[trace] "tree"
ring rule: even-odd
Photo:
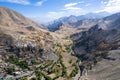
[[[35,73],[37,77],[38,80],[42,80],[43,73],[41,71],[37,70],[36,69]]]
[[[38,80],[36,79],[38,78],[34,77],[29,80]]]
[[[27,63],[24,61],[20,61],[18,65],[22,68],[25,69],[29,68]]]
[[[15,72],[15,69],[14,68],[7,68],[7,71],[5,71],[9,74],[12,74],[10,73]]]
[[[26,77],[24,77],[19,80],[28,80],[28,78]]]

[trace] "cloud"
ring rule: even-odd
[[[64,5],[64,9],[62,10],[68,10],[72,11],[73,9],[73,11],[77,10],[81,10],[82,9],[76,6],[81,3],[83,2],[77,2],[75,3],[69,3]]]
[[[106,6],[104,10],[111,13],[115,12],[119,12],[120,10],[120,0],[109,0],[109,1]]]
[[[82,1],[80,2],[76,2],[65,4],[64,7],[72,7],[77,5],[81,3],[85,3]]]
[[[70,3],[63,5],[63,8],[58,11],[52,11],[47,13],[46,16],[49,20],[54,20],[64,16],[76,15],[77,16],[81,14],[81,15],[85,13],[85,11],[80,7],[78,7],[78,3],[79,4],[85,3],[83,1],[81,2],[76,2]]]
[[[31,3],[27,0],[0,0],[0,2],[4,2],[15,3],[25,5],[29,5]]]
[[[42,0],[40,1],[35,4],[36,6],[40,6],[45,2],[48,0]]]
[[[100,12],[105,11],[111,13],[113,13],[120,12],[120,0],[110,0],[107,2],[102,2],[100,3],[104,4],[104,8],[98,11],[95,12]]]
[[[50,19],[57,19],[64,16],[77,15],[81,15],[79,14],[84,13],[82,8],[76,6],[79,4],[84,2],[77,2],[75,3],[69,3],[64,5],[64,8],[57,12],[56,11],[50,12],[47,13],[47,17]]]
[[[66,6],[64,7],[71,7],[77,5],[79,3],[69,3],[64,5]]]
[[[84,5],[87,7],[91,5],[89,2],[88,4]]]
[[[64,11],[54,12],[48,12],[46,16],[49,20],[52,20],[57,19],[64,16],[76,15],[77,16],[85,12],[82,11],[80,10],[77,11],[69,10],[68,11]]]
[[[107,1],[101,1],[102,6],[103,5],[106,5],[107,3]]]
[[[77,7],[68,7],[64,9],[62,10],[83,10],[81,8]]]
[[[32,3],[28,0],[0,0],[0,2],[4,2],[13,3],[25,5],[29,5],[40,6],[46,1],[48,0],[42,0],[38,2],[37,2],[34,4],[35,3],[31,4]]]

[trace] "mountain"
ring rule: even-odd
[[[89,19],[100,19],[105,17],[111,14],[107,12],[100,12],[98,13],[89,13],[85,15],[78,16],[78,19],[84,19],[82,18]]]
[[[24,16],[17,12],[7,8],[4,8],[4,7],[0,7],[0,50],[2,50],[2,51],[0,51],[0,54],[2,54],[4,52],[4,53],[14,53],[14,55],[16,55],[16,56],[21,56],[21,57],[24,56],[26,53],[28,56],[29,54],[27,54],[29,52],[31,55],[32,53],[37,53],[40,54],[40,53],[43,54],[44,53],[44,56],[50,56],[46,58],[50,59],[50,60],[53,59],[54,60],[54,58],[51,58],[51,59],[49,57],[51,57],[51,55],[54,57],[54,56],[58,58],[56,55],[54,55],[50,49],[52,48],[49,47],[51,45],[52,46],[54,43],[53,43],[53,36],[48,31],[43,29],[42,26],[40,26],[31,20],[23,16]],[[39,50],[43,52],[39,52]],[[8,56],[8,54],[5,55]],[[42,58],[42,55],[41,58]],[[30,48],[28,49],[28,48]],[[6,50],[6,49],[8,49]],[[4,51],[2,52],[2,51]],[[46,53],[46,52],[48,52]],[[50,54],[50,53],[52,53]],[[40,57],[40,55],[39,56]],[[47,45],[47,46],[46,45]],[[46,54],[46,55],[45,54]]]
[[[117,29],[118,28],[119,29],[120,24],[119,23],[120,19],[119,16],[120,18],[120,13],[115,13],[117,14],[114,14],[110,16],[104,18],[100,21],[99,26],[102,28],[107,30],[112,29]],[[113,26],[114,26],[114,27],[113,28]]]
[[[72,26],[66,23],[62,23],[62,25],[58,28],[60,29],[54,32],[54,33],[65,36],[65,37],[69,37],[69,36],[78,32],[82,31],[82,29],[80,30],[76,28],[75,28]],[[83,30],[84,30],[84,29],[83,28]]]
[[[37,24],[33,21],[19,13],[10,9],[2,7],[0,7],[0,66],[0,75],[1,77],[1,72],[3,77],[9,76],[14,78],[15,80],[24,79],[28,78],[29,80],[33,79],[44,80],[67,80],[71,79],[78,80],[79,78],[82,80],[119,80],[120,78],[119,73],[120,75],[120,48],[119,50],[120,43],[120,23],[119,25],[120,17],[120,13],[117,13],[103,18],[101,17],[108,14],[104,12],[103,13],[95,14],[92,13],[81,16],[75,16],[71,15],[70,17],[64,17],[54,21],[47,26],[48,28],[51,32],[47,31],[42,25]],[[69,36],[71,37],[66,37]]]
[[[73,75],[72,75],[74,70],[78,67],[77,63],[77,59],[75,56],[71,55],[72,53],[70,46],[72,43],[72,41],[68,38],[66,38],[63,36],[62,35],[51,32],[50,32],[45,29],[40,25],[40,26],[34,22],[27,18],[21,14],[17,12],[10,9],[4,7],[0,7],[0,66],[1,64],[0,71],[0,80],[2,76],[2,80],[3,79],[13,78],[13,80],[19,80],[28,78],[28,80],[35,79],[42,80],[53,80],[57,79],[60,80],[64,80],[68,78],[69,75],[71,79],[78,73],[78,72]],[[74,67],[73,65],[74,63]]]
[[[111,49],[113,48],[116,46],[114,45],[119,46],[118,42],[119,44],[119,40],[120,28],[119,26],[120,26],[118,22],[120,21],[120,13],[115,13],[117,14],[114,14],[110,16],[106,17],[102,19],[94,26],[87,31],[80,33],[75,34],[72,36],[70,37],[75,40],[76,43],[75,44],[76,47],[73,49],[77,49],[74,51],[79,54],[81,54],[92,53],[92,52],[100,49],[100,46],[105,45],[104,47],[107,48],[111,46],[110,50]],[[82,52],[81,50],[82,48]],[[106,48],[105,50],[107,50]],[[80,37],[77,37],[78,36]],[[113,44],[113,47],[112,46]]]
[[[23,30],[28,31],[32,30],[30,31],[43,30],[44,32],[44,29],[42,29],[42,26],[40,26],[31,20],[14,11],[7,8],[1,7],[0,8],[0,19],[1,17],[0,22],[1,29],[5,29],[6,32],[7,30],[11,32],[16,30],[17,32],[17,30],[21,31],[25,31]],[[15,30],[13,30],[14,27]]]
[[[61,24],[65,24],[64,23],[74,27],[77,28],[79,27],[80,29],[82,27],[83,29],[85,26],[89,26],[90,24],[90,26],[95,23],[100,19],[109,15],[110,15],[110,14],[106,12],[102,12],[100,13],[89,13],[85,15],[76,16],[72,15],[68,17],[63,17],[53,21],[54,22],[51,22],[47,25],[46,26],[49,30],[54,32],[55,31],[59,30],[59,28],[63,25]],[[83,26],[84,24],[84,27]]]
[[[118,60],[116,60],[120,57],[115,57],[119,55],[119,53],[120,50],[118,49],[120,45],[120,27],[119,20],[120,22],[120,13],[117,13],[110,16],[106,17],[102,19],[94,26],[87,31],[83,31],[85,32],[75,34],[72,36],[71,37],[74,41],[73,49],[76,55],[81,59],[82,63],[80,67],[83,69],[82,67],[83,67],[88,70],[91,70],[87,73],[90,74],[86,76],[88,76],[90,80],[105,80],[109,79],[110,80],[114,80],[112,79],[118,80],[118,78],[120,78],[117,74],[119,74],[120,73],[120,69],[118,67],[120,64]],[[110,75],[114,76],[110,78],[109,77]],[[112,64],[112,67],[109,65]],[[99,72],[99,74],[96,73]],[[99,67],[102,66],[104,67]],[[116,53],[117,51],[118,53]],[[117,62],[117,66],[116,64]],[[114,71],[113,69],[114,67]],[[117,69],[117,73],[116,71]],[[102,71],[103,70],[105,71]],[[107,72],[109,73],[106,73]],[[105,75],[102,75],[103,74]],[[103,76],[100,76],[101,75]]]

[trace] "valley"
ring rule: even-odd
[[[75,73],[74,72],[78,66],[77,61],[79,60],[74,56],[72,55],[73,53],[70,47],[72,44],[72,40],[68,38],[64,38],[67,36],[60,35],[52,32],[50,32],[44,29],[40,26],[16,12],[8,9],[6,8],[0,7],[0,13],[1,13],[0,17],[4,17],[6,18],[1,18],[0,27],[1,32],[0,35],[0,56],[1,54],[0,60],[1,60],[0,64],[1,66],[0,67],[1,79],[11,79],[9,78],[20,80],[27,80],[25,79],[33,80],[35,79],[40,80],[45,79],[47,80],[58,79],[62,80],[67,79],[71,79],[76,75],[78,71]],[[7,21],[5,23],[1,22],[3,21]],[[6,14],[8,16],[3,16]],[[10,21],[8,21],[8,19],[9,17]],[[15,24],[16,25],[11,25],[11,24]]]
[[[0,7],[0,80],[119,80],[120,78],[119,76],[120,72],[120,52],[119,48],[120,44],[120,23],[119,25],[120,17],[120,13],[118,13],[108,16],[100,16],[100,15],[95,18],[94,14],[78,16],[71,16],[63,18],[57,19],[59,20],[54,21],[47,25],[39,25],[33,21],[19,13],[13,10],[4,7]]]

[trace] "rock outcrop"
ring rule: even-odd
[[[113,58],[108,56],[111,54],[108,54],[109,51],[118,49],[120,45],[119,43],[120,41],[120,30],[118,22],[119,22],[120,17],[119,13],[116,14],[112,15],[103,19],[103,22],[100,21],[100,22],[87,31],[80,33],[77,34],[72,37],[73,38],[77,38],[73,40],[75,41],[74,42],[73,49],[77,57],[79,57],[81,59],[82,63],[80,67],[80,68],[84,67],[84,69],[90,70],[95,69],[92,67],[98,64],[96,63],[98,63],[104,59],[106,59],[109,61],[114,59]],[[95,79],[90,79],[93,80],[102,80],[104,78],[101,76],[101,78],[99,79],[98,78],[97,76]],[[118,54],[115,53],[111,55],[113,55],[114,56]],[[102,73],[98,75],[99,76],[101,75],[103,74]],[[118,16],[114,18],[113,17],[113,16]],[[117,67],[113,67],[116,69],[117,69]],[[97,66],[96,69],[99,69]],[[107,70],[106,68],[105,72]],[[89,73],[88,77],[90,75]],[[113,77],[115,75],[114,73]],[[74,37],[77,36],[79,37]],[[107,63],[106,66],[108,65]],[[118,62],[117,60],[116,62]],[[92,77],[94,77],[93,75]],[[87,79],[89,80],[89,78]],[[111,78],[110,80],[112,80]]]

